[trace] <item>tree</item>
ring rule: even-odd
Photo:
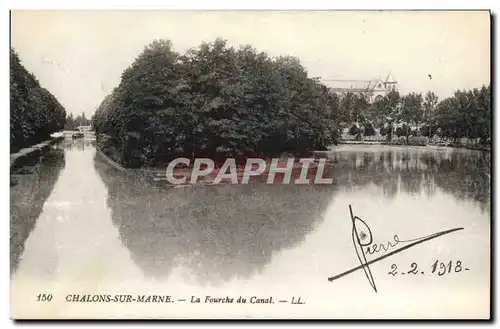
[[[352,115],[352,111],[354,106],[354,93],[350,92],[346,92],[348,93],[344,93],[340,94],[339,101],[339,109],[340,117],[341,121],[349,125],[350,124],[354,122]]]
[[[354,118],[356,123],[357,122],[363,123],[367,118],[367,112],[370,106],[366,98],[363,94],[356,94],[356,96],[354,102],[354,115],[353,120]]]
[[[453,96],[445,99],[437,104],[433,115],[435,123],[439,129],[442,138],[453,138],[456,142],[458,138],[466,137],[467,138],[480,139],[482,143],[486,143],[491,137],[491,90],[490,86],[484,86],[479,89],[475,89],[467,91],[456,91]]]
[[[480,89],[475,91],[474,94],[477,104],[477,115],[478,119],[477,123],[478,129],[478,137],[480,137],[482,143],[486,143],[489,140],[491,140],[491,135],[492,125],[491,116],[492,112],[491,103],[491,84],[487,87],[483,85]]]
[[[425,125],[421,127],[419,132],[421,136],[433,136],[438,133],[439,126],[435,125],[431,127],[429,125]]]
[[[353,125],[349,130],[349,134],[357,137],[356,138],[356,139],[360,140],[362,130],[360,129],[355,125]]]
[[[427,122],[427,126],[430,127],[427,131],[430,134],[432,131],[432,127],[434,112],[436,106],[438,102],[438,98],[435,94],[434,92],[428,91],[425,96],[425,97],[423,104],[424,114],[425,119]],[[431,134],[428,138],[432,138]]]
[[[386,124],[387,112],[387,108],[389,107],[388,103],[388,99],[386,97],[382,97],[377,99],[372,103],[372,104],[369,109],[369,117],[376,127],[380,129],[384,127]]]
[[[370,105],[363,94],[355,93],[351,92],[347,92],[341,95],[340,104],[341,120],[347,124],[356,123],[360,123],[364,122],[367,116],[367,112]]]
[[[285,152],[305,152],[316,149],[323,149],[336,142],[339,132],[339,99],[329,93],[328,89],[317,80],[309,78],[305,69],[297,58],[286,56],[273,58],[248,46],[237,48],[229,47],[225,40],[217,39],[210,43],[203,43],[181,55],[172,50],[170,41],[158,40],[148,45],[132,64],[123,73],[119,86],[103,100],[92,119],[96,131],[99,146],[114,154],[113,158],[128,167],[157,166],[179,156],[189,157],[202,156],[218,159],[226,157],[271,156]]]
[[[391,129],[390,127],[382,127],[379,132],[382,136],[386,136],[390,134],[392,134]]]
[[[12,47],[10,50],[10,128],[11,134],[10,147],[10,151],[14,152],[23,147],[29,146],[40,142],[49,138],[50,134],[63,128],[65,121],[65,109],[49,91],[41,86],[35,76],[26,70],[22,64],[20,58]]]
[[[75,126],[73,114],[71,113],[69,113],[66,118],[66,121],[64,127],[65,130],[70,130],[74,129]]]
[[[376,132],[371,123],[367,122],[366,121],[363,125],[363,130],[364,136],[372,136],[376,135]]]
[[[385,113],[387,117],[391,117],[393,120],[397,120],[398,117],[400,113],[401,99],[401,97],[398,91],[393,89],[394,90],[389,91],[385,97],[387,98],[387,102],[386,113]]]
[[[79,115],[74,118],[72,113],[69,114],[66,118],[66,122],[64,126],[65,129],[70,130],[75,130],[80,126],[88,126],[92,124],[92,120],[86,118],[85,112],[81,112],[83,113]]]
[[[400,116],[401,102],[401,98],[399,92],[395,90],[391,90],[383,97],[378,99],[374,102],[370,108],[370,117],[375,126],[381,129],[385,128],[380,135],[387,136],[387,140],[389,143],[392,139],[392,133],[394,129],[394,124],[399,120]]]
[[[409,136],[413,133],[410,126],[403,124],[403,125],[397,128],[395,132],[398,137],[406,136],[406,144],[408,144],[409,140]]]
[[[401,110],[399,118],[400,121],[405,123],[405,126],[404,130],[406,139],[407,144],[411,130],[410,125],[413,125],[417,127],[422,120],[423,116],[422,101],[422,94],[410,93],[402,97],[401,102]]]

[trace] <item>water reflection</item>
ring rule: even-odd
[[[17,267],[21,253],[49,195],[53,196],[53,202],[49,204],[33,240],[33,251],[40,250],[40,246],[65,247],[54,254],[63,270],[62,254],[70,264],[76,252],[88,253],[90,238],[94,237],[95,252],[111,258],[123,253],[123,260],[128,258],[116,245],[129,251],[133,261],[147,277],[165,279],[176,269],[185,269],[187,280],[215,285],[237,278],[249,278],[264,271],[277,253],[289,249],[299,250],[312,231],[318,232],[323,223],[333,219],[324,217],[325,211],[337,200],[354,195],[381,200],[398,200],[397,196],[409,195],[418,199],[441,200],[443,195],[474,206],[464,205],[473,213],[489,211],[490,199],[490,157],[488,153],[459,150],[439,150],[373,147],[368,148],[342,147],[326,154],[330,160],[329,174],[334,178],[334,184],[328,186],[270,185],[259,183],[252,185],[224,185],[208,187],[167,188],[136,172],[121,172],[112,167],[95,151],[94,142],[82,139],[65,141],[42,158],[40,163],[26,169],[29,174],[19,175],[19,183],[11,188],[11,271]],[[58,183],[57,191],[52,191],[61,170],[66,164],[65,173]],[[100,236],[110,244],[96,245],[95,236]],[[51,263],[46,259],[42,261],[47,269]],[[344,213],[334,212],[334,216],[344,216]],[[349,205],[341,204],[341,212]],[[78,239],[83,239],[79,245],[74,242]],[[34,260],[35,253],[26,259]],[[49,237],[57,232],[57,239]],[[438,200],[433,207],[440,207]]]
[[[248,278],[260,271],[270,262],[275,252],[296,246],[323,220],[323,214],[332,198],[334,187],[281,185],[230,185],[173,189],[154,184],[138,175],[119,172],[102,161],[101,156],[96,156],[95,165],[109,192],[108,204],[112,211],[112,219],[119,229],[123,244],[129,248],[133,259],[146,275],[156,278],[165,278],[177,267],[187,268],[192,280],[202,283],[215,285],[234,278]]]
[[[396,148],[377,148],[356,150],[352,145],[349,149],[341,148],[337,151],[327,154],[330,160],[335,183],[345,191],[373,184],[387,197],[393,198],[400,193],[416,195],[424,193],[429,198],[435,194],[437,188],[459,200],[476,202],[483,211],[489,210],[490,202],[490,180],[491,157],[490,153],[469,150],[449,149],[439,150]]]
[[[35,226],[36,222],[42,211],[44,203],[48,199],[61,172],[65,165],[64,151],[60,146],[56,146],[40,158],[31,159],[26,165],[18,169],[12,176],[16,180],[16,184],[10,188],[10,269],[11,275],[17,268],[19,263],[20,257],[23,252],[26,240]]]
[[[405,149],[380,149],[375,147],[367,151],[359,151],[354,148],[328,153],[334,184],[330,186],[269,185],[260,183],[253,185],[226,185],[207,187],[165,188],[141,175],[121,172],[111,167],[97,154],[94,160],[95,167],[108,189],[108,205],[112,212],[112,220],[118,228],[122,242],[130,251],[135,262],[147,276],[166,279],[175,267],[187,268],[186,275],[199,282],[216,284],[235,278],[249,278],[270,263],[275,252],[296,246],[323,221],[323,213],[338,193],[347,193],[373,184],[382,196],[392,198],[401,193],[415,195],[425,193],[430,199],[439,190],[460,200],[472,200],[480,205],[483,210],[489,208],[489,156],[481,152]]]
[[[384,147],[341,147],[324,155],[330,158],[329,174],[335,179],[330,186],[257,185],[224,185],[208,187],[168,188],[137,173],[118,171],[101,158],[90,140],[66,140],[56,150],[44,157],[37,172],[20,176],[19,184],[11,188],[11,267],[17,269],[11,280],[12,304],[18,315],[30,311],[47,313],[34,298],[42,287],[61,296],[66,293],[160,293],[174,296],[205,295],[270,295],[287,298],[292,294],[302,295],[307,302],[300,307],[304,314],[325,314],[334,308],[338,314],[355,317],[362,313],[365,317],[430,315],[434,316],[443,310],[436,306],[445,305],[460,315],[477,312],[470,305],[483,305],[489,298],[490,246],[489,242],[490,154],[478,152]],[[373,294],[362,272],[348,276],[332,285],[326,281],[327,277],[359,265],[352,246],[348,204],[354,205],[355,213],[368,222],[377,242],[389,241],[395,232],[404,238],[411,238],[455,227],[465,227],[460,233],[409,251],[398,262],[418,260],[420,266],[430,267],[435,260],[460,260],[471,268],[467,275],[442,277],[394,278],[387,275],[391,262],[381,262],[372,267],[378,285],[388,300],[408,300],[403,310],[393,304],[377,304],[379,295]],[[147,311],[152,317],[165,315],[165,305],[117,305],[87,304],[89,314],[109,316],[112,309],[117,318]],[[46,304],[66,317],[78,317],[81,305],[65,303],[63,308],[56,304]],[[170,314],[181,314],[187,317],[201,313],[177,303],[169,306]],[[451,290],[456,298],[448,299]]]
[[[95,148],[95,139],[85,139],[87,138],[72,139],[66,138],[68,139],[65,139],[59,144],[64,150],[69,151],[85,151],[86,149],[89,151],[93,151]]]
[[[45,285],[67,281],[84,285],[87,283],[91,285],[103,282],[115,282],[119,279],[135,277],[140,274],[131,260],[128,250],[122,245],[118,231],[111,221],[111,215],[106,203],[108,192],[92,164],[96,151],[89,140],[65,140],[59,146],[64,152],[65,165],[48,198],[41,198],[37,201],[44,205],[36,221],[35,227],[24,242],[24,248],[17,268],[12,278],[14,285],[20,286],[32,280],[41,281]]]

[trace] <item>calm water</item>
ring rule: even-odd
[[[451,317],[488,316],[489,300],[490,216],[490,155],[479,151],[350,145],[340,146],[325,154],[329,160],[329,173],[335,184],[324,186],[269,185],[264,184],[179,188],[168,188],[134,173],[123,173],[111,167],[99,156],[90,141],[65,141],[18,177],[19,183],[11,188],[11,284],[12,316],[72,317],[135,316],[194,317],[230,316],[287,317],[369,318],[378,317],[434,317],[446,314]],[[385,243],[396,234],[406,240],[457,227],[463,230],[423,244],[371,265],[379,293],[375,294],[361,270],[332,282],[326,278],[360,265],[351,242],[350,203],[355,213],[369,224],[376,243]],[[274,297],[275,305],[189,305],[184,301],[169,305],[66,303],[65,295],[94,293],[169,294],[175,299],[195,296],[243,296]],[[470,270],[443,276],[430,275],[430,268],[437,259],[446,262],[459,260]],[[423,275],[392,276],[388,274],[393,263],[401,271],[410,269],[411,262],[416,262]],[[35,302],[38,293],[53,293],[54,299],[49,303]],[[300,296],[307,304],[293,305],[277,302]]]

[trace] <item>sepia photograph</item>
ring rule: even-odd
[[[328,10],[10,10],[10,318],[15,320],[136,319],[181,320],[219,319],[230,320],[312,319],[346,320],[491,320],[492,212],[491,202],[492,166],[491,13],[487,10],[342,11]]]

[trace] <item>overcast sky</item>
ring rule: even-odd
[[[289,55],[297,56],[311,75],[329,79],[369,79],[386,76],[391,69],[402,93],[434,91],[442,98],[452,95],[455,90],[479,87],[490,83],[490,25],[488,12],[317,12],[297,11],[291,12],[269,11],[227,12],[213,11],[199,12],[147,11],[13,11],[11,15],[11,42],[26,68],[37,76],[41,84],[56,96],[68,112],[92,114],[105,96],[119,83],[121,74],[148,43],[156,38],[172,39],[175,50],[182,52],[205,41],[212,41],[217,37],[226,38],[231,46],[248,44],[272,56]]]

